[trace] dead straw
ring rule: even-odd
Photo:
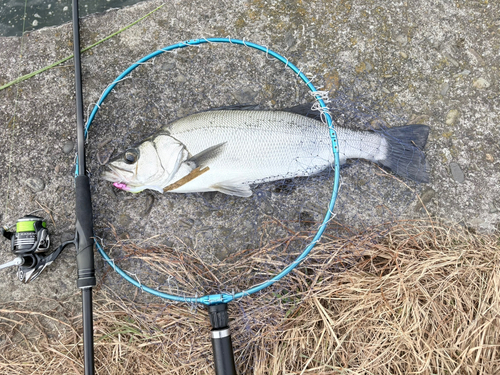
[[[427,221],[400,222],[390,228],[373,228],[346,240],[329,235],[315,250],[305,264],[284,282],[258,295],[230,304],[231,321],[236,359],[241,374],[500,374],[500,241],[498,236],[475,234],[460,226]],[[134,300],[124,299],[104,285],[95,295],[95,353],[97,374],[213,374],[208,330],[210,329],[205,309],[183,304],[167,304],[163,301],[147,302],[139,296]],[[22,311],[22,304],[14,303],[0,310],[0,374],[82,374],[81,319],[75,314],[65,318],[59,309],[41,313]],[[201,276],[202,283],[215,280],[200,258],[187,254],[175,264],[177,283],[188,282]],[[262,262],[270,263],[269,252],[263,251],[251,256],[252,264],[247,264],[247,271],[262,268]],[[145,258],[156,251],[147,250],[140,255]],[[132,253],[139,257],[136,248]],[[235,265],[235,272],[242,271]]]

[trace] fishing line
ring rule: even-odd
[[[103,246],[96,241],[97,249],[109,265],[121,276],[131,284],[146,292],[159,297],[174,301],[210,305],[229,302],[258,292],[280,280],[298,266],[307,256],[319,240],[331,218],[338,192],[339,184],[339,172],[340,168],[337,137],[328,108],[325,102],[327,97],[325,92],[318,91],[304,73],[287,59],[267,47],[243,40],[234,39],[230,38],[207,38],[184,41],[158,50],[144,57],[133,64],[123,72],[106,88],[89,116],[85,129],[85,136],[87,137],[90,126],[105,99],[118,83],[125,79],[134,69],[163,53],[194,46],[199,47],[207,43],[230,44],[239,45],[259,51],[265,54],[268,59],[273,58],[284,64],[286,68],[290,69],[303,81],[317,101],[316,108],[320,109],[322,118],[324,118],[329,130],[335,162],[333,167],[335,176],[331,199],[322,222],[313,238],[298,257],[282,270],[267,281],[257,284],[250,288],[236,293],[222,293],[197,296],[176,295],[162,292],[147,286],[132,277],[118,266],[114,260],[106,253]],[[75,172],[78,173],[78,164]]]

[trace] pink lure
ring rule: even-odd
[[[112,184],[114,185],[112,186],[114,186],[119,189],[126,191],[130,190],[127,186],[127,185],[122,183],[116,182]]]

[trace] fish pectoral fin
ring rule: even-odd
[[[222,193],[229,195],[241,197],[249,197],[252,195],[252,191],[249,185],[235,180],[231,180],[229,181],[225,181],[212,185],[211,188]]]
[[[186,160],[188,162],[193,162],[199,167],[204,167],[209,165],[210,161],[217,157],[221,153],[226,142],[225,142],[210,147],[202,151]]]

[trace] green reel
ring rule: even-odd
[[[73,243],[73,241],[69,241],[60,246],[57,250],[47,255],[50,247],[50,238],[46,222],[40,217],[32,215],[27,215],[17,220],[16,231],[11,233],[7,228],[1,228],[1,234],[11,242],[11,250],[17,257],[13,260],[4,264],[0,265],[0,269],[14,266],[18,266],[17,276],[20,281],[27,283],[33,280],[50,264],[56,259],[67,244]]]
[[[18,255],[22,255],[34,253],[44,253],[48,251],[50,246],[50,239],[46,223],[42,218],[37,216],[28,215],[17,220],[16,227],[16,232],[3,232],[4,236],[11,239],[11,249],[14,254]]]

